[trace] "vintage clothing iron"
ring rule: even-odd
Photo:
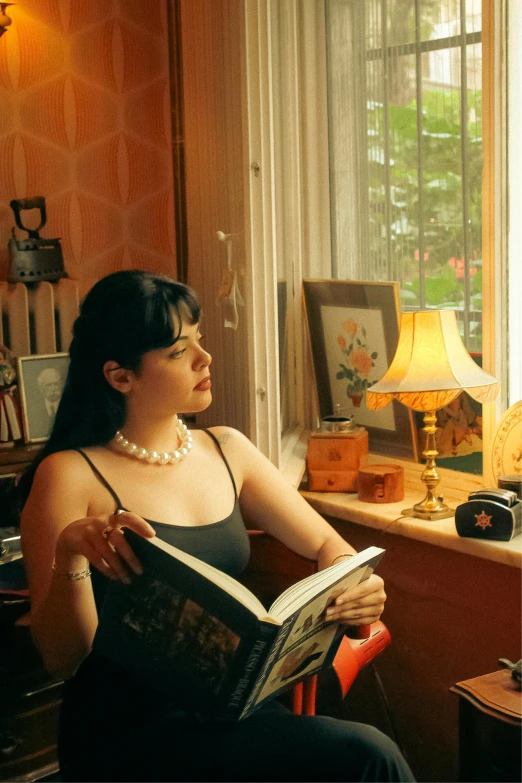
[[[12,283],[31,283],[43,281],[55,281],[67,276],[64,266],[62,251],[59,239],[40,239],[39,230],[46,224],[46,206],[44,197],[36,197],[10,201],[10,205],[13,211],[17,227],[28,232],[28,238],[24,240],[17,240],[13,227],[12,231],[13,237],[8,243],[10,259],[10,269],[8,281]],[[22,223],[20,215],[21,210],[40,209],[40,223],[36,229],[26,228]]]

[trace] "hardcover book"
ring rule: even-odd
[[[370,576],[385,551],[379,547],[370,547],[298,582],[283,592],[267,610],[251,591],[227,574],[159,539],[146,539],[126,529],[125,535],[143,566],[143,574],[133,577],[132,583],[110,582],[103,605],[93,648],[140,677],[187,709],[207,718],[235,721],[247,717],[263,702],[276,696],[294,684],[331,664],[343,636],[343,629],[339,624],[325,621],[325,609],[339,594]]]

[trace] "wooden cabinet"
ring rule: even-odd
[[[34,458],[43,444],[39,444],[16,445],[9,448],[0,448],[0,477],[7,474],[18,473],[22,471]]]
[[[16,620],[23,616],[29,609],[28,601],[14,602],[10,599],[0,602],[0,781],[31,783],[58,771],[57,751],[58,719],[62,689],[62,682],[52,678],[43,669],[40,658],[31,640],[29,626],[16,624]]]
[[[3,593],[0,597],[0,781],[36,781],[57,771],[58,767],[57,756],[58,717],[61,700],[62,683],[48,675],[43,668],[40,658],[32,642],[29,625],[19,624],[30,610],[29,600],[20,595]],[[0,527],[17,526],[18,520],[11,496],[13,481],[9,477],[22,471],[33,460],[42,444],[32,444],[0,449]],[[0,567],[6,569],[12,566],[4,563]],[[13,586],[8,578],[8,585],[10,590]]]

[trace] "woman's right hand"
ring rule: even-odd
[[[146,520],[131,512],[119,511],[113,514],[95,516],[76,520],[65,527],[59,535],[56,548],[55,563],[58,571],[76,571],[86,566],[85,560],[110,579],[130,583],[131,574],[142,574],[142,567],[122,533],[122,528],[127,527],[145,538],[153,538],[156,532]]]

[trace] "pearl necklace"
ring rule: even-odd
[[[180,446],[175,450],[171,452],[158,452],[139,447],[134,443],[127,440],[121,432],[117,431],[114,437],[113,442],[116,448],[137,459],[146,461],[152,464],[156,463],[161,465],[177,463],[187,456],[192,446],[192,434],[183,421],[179,420],[176,426],[176,431],[181,441]]]

